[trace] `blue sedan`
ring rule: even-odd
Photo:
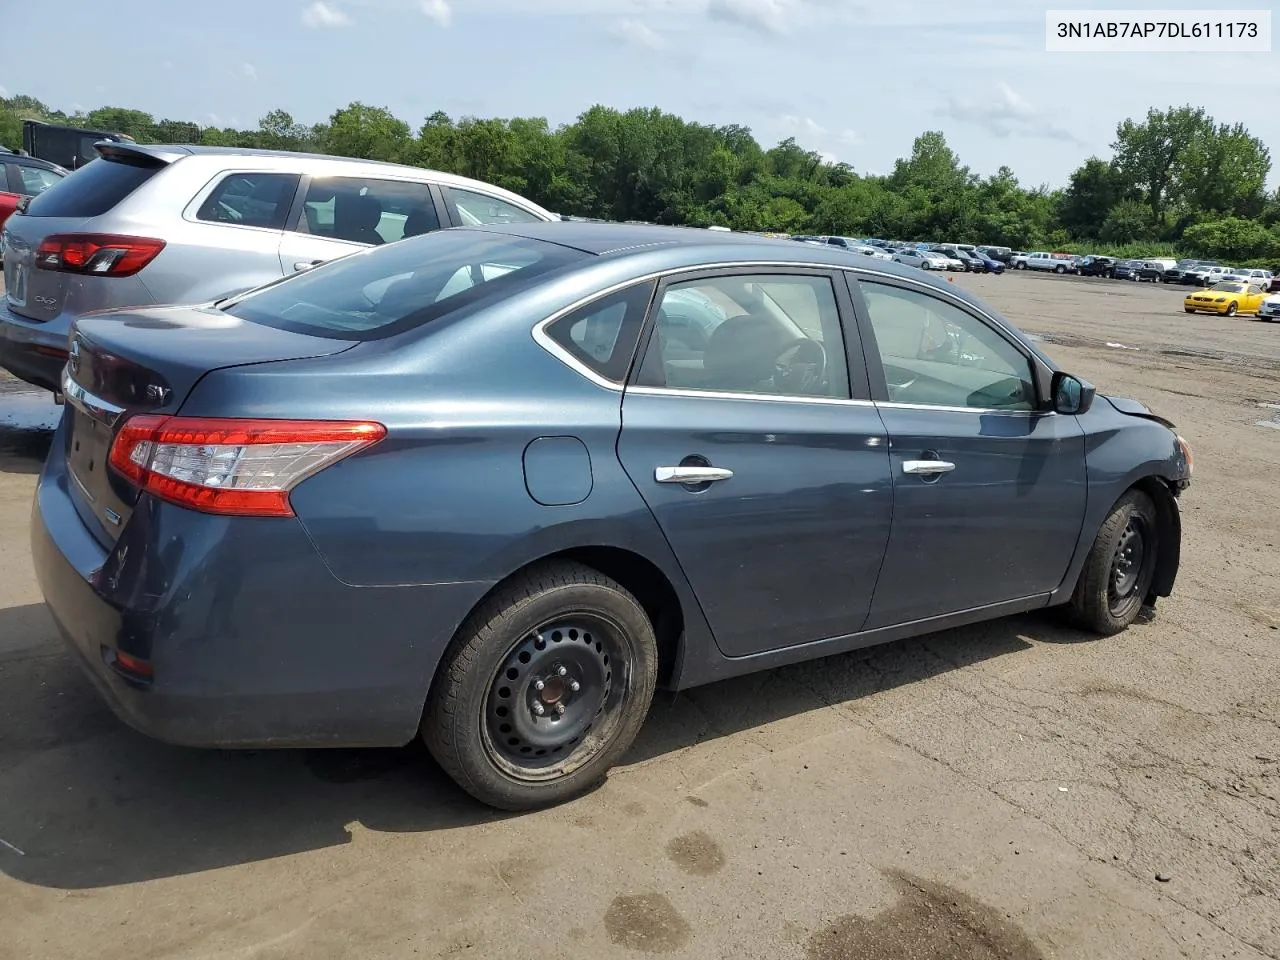
[[[547,806],[591,789],[629,749],[655,693],[1023,611],[1061,605],[1087,630],[1114,635],[1172,590],[1179,563],[1179,496],[1191,479],[1191,453],[1169,424],[1135,401],[1107,397],[1062,370],[988,306],[914,269],[815,246],[675,228],[556,222],[443,231],[360,253],[219,303],[83,316],[74,329],[62,386],[68,404],[38,484],[31,535],[39,583],[58,626],[109,703],[126,722],[167,742],[214,747],[401,745],[420,735],[444,769],[480,801],[508,810]]]

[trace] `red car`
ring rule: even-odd
[[[69,171],[54,164],[28,156],[0,151],[0,228],[17,208],[21,201],[40,194],[68,175]]]

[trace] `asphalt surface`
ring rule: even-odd
[[[1152,622],[1105,641],[1070,630],[1048,614],[1007,619],[726,682],[658,701],[629,759],[595,794],[554,810],[523,816],[499,816],[473,804],[416,747],[379,751],[202,752],[157,745],[119,725],[61,649],[35,584],[26,541],[31,491],[57,410],[45,399],[0,378],[0,958],[224,958],[677,956],[828,960],[1280,957],[1280,325],[1183,315],[1183,288],[1017,274],[958,279],[1033,334],[1068,368],[1110,391],[1138,397],[1178,424],[1195,449],[1195,483],[1184,499],[1184,559],[1177,589]]]

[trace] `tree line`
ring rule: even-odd
[[[457,173],[506,187],[560,213],[589,217],[750,230],[976,242],[1022,249],[1082,250],[1126,256],[1189,255],[1270,266],[1280,260],[1280,190],[1266,192],[1270,151],[1242,125],[1219,124],[1200,107],[1172,107],[1119,123],[1109,157],[1089,157],[1061,188],[1022,185],[1008,166],[984,177],[963,165],[940,131],[924,131],[888,175],[861,174],[845,163],[830,163],[791,137],[766,150],[745,126],[694,123],[656,108],[591,107],[572,123],[553,128],[544,118],[453,118],[439,111],[415,129],[385,108],[356,102],[335,111],[325,123],[304,125],[283,110],[272,110],[251,129],[199,126],[117,106],[68,115],[26,95],[0,99],[0,144],[18,147],[23,117],[127,133],[140,142],[180,142],[317,152],[410,164]]]

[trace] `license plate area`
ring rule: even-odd
[[[112,433],[110,427],[97,421],[79,409],[72,407],[73,427],[68,436],[67,458],[70,471],[81,491],[96,507],[109,489],[109,479],[106,475]]]
[[[6,294],[9,302],[13,305],[19,307],[26,305],[27,295],[27,264],[5,261],[5,278]]]

